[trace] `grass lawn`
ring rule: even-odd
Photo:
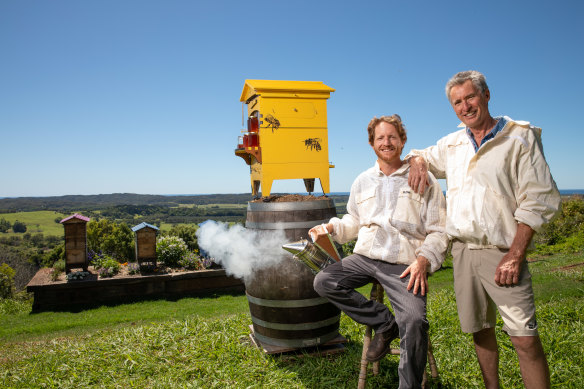
[[[46,236],[64,236],[64,229],[62,225],[55,222],[55,218],[61,220],[67,216],[70,216],[54,211],[35,211],[33,212],[26,212],[8,213],[0,214],[0,218],[3,218],[12,224],[17,220],[26,224],[27,230],[26,232],[31,234],[42,233]],[[22,236],[22,233],[14,233],[10,228],[9,232],[2,234],[2,236],[9,236],[13,235]]]
[[[245,296],[221,296],[203,299],[187,298],[174,301],[161,300],[92,309],[76,313],[60,312],[30,313],[30,305],[3,301],[0,308],[0,387],[19,388],[53,387],[58,388],[100,387],[173,388],[353,388],[357,386],[358,374],[364,328],[343,315],[340,332],[349,340],[344,353],[328,357],[307,357],[290,360],[265,355],[250,344],[248,327],[251,323]],[[584,388],[584,274],[584,255],[556,255],[536,259],[530,265],[535,290],[540,333],[550,366],[553,388]],[[443,388],[479,388],[483,386],[470,335],[460,333],[452,284],[452,270],[449,266],[430,277],[431,289],[428,301],[428,314],[431,338]],[[501,388],[522,388],[516,354],[498,322],[497,335],[499,340]],[[381,374],[368,379],[368,388],[397,388],[398,356],[388,356],[381,361]]]

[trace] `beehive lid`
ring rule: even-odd
[[[144,228],[150,228],[155,230],[159,230],[160,229],[155,226],[144,222],[132,227],[132,231],[135,232]]]
[[[88,222],[90,221],[90,218],[77,213],[74,214],[61,220],[60,223],[73,222],[79,221]]]
[[[308,94],[318,94],[325,98],[330,97],[330,93],[336,90],[319,81],[292,81],[270,80],[251,80],[247,79],[245,82],[240,99],[242,102],[246,101],[251,97],[255,95],[261,95],[278,94],[283,95],[288,94],[292,96],[297,93]]]

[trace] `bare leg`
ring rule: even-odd
[[[539,336],[511,336],[510,338],[517,352],[521,372],[525,388],[530,389],[541,388],[550,389],[550,375],[547,360]]]
[[[498,367],[499,357],[496,337],[494,328],[487,328],[473,334],[473,338],[477,357],[481,370],[485,386],[486,389],[498,389],[499,387]]]

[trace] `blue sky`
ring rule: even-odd
[[[459,70],[477,69],[485,74],[491,90],[490,113],[529,121],[543,129],[544,150],[559,189],[584,188],[583,125],[578,118],[584,109],[582,66],[584,62],[584,1],[316,1],[182,1],[172,0],[30,1],[0,0],[0,167],[0,196],[40,196],[112,193],[173,194],[250,193],[248,166],[233,153],[242,125],[240,95],[245,79],[263,79],[320,81],[336,89],[328,101],[329,159],[336,167],[331,170],[331,192],[347,192],[354,178],[374,163],[374,155],[367,141],[365,126],[373,116],[399,113],[409,131],[405,149],[429,147],[459,124],[444,94],[444,83]],[[304,192],[301,180],[275,181],[271,192]]]

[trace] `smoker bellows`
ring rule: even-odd
[[[307,192],[313,192],[315,179],[320,179],[323,193],[329,193],[329,168],[335,167],[328,162],[327,114],[326,101],[334,90],[320,82],[304,81],[246,80],[239,100],[247,104],[247,128],[239,139],[235,154],[243,159],[250,167],[252,194],[257,195],[261,190],[262,196],[269,196],[274,179],[303,179]]]

